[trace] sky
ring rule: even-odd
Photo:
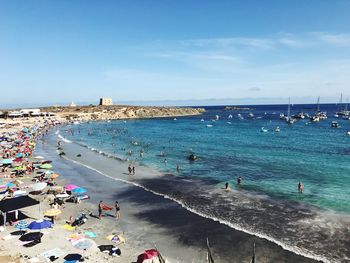
[[[293,103],[314,103],[320,95],[322,102],[337,102],[342,92],[345,97],[350,96],[350,0],[292,0],[288,1],[272,0],[219,1],[203,0],[142,0],[114,1],[70,0],[51,1],[47,0],[1,0],[0,8],[0,108],[11,105],[43,105],[77,103],[97,103],[100,97],[111,97],[115,103],[191,105],[198,104],[259,104],[270,103],[285,104],[290,96]]]

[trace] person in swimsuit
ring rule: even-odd
[[[242,181],[242,177],[241,176],[237,178],[237,184],[240,185],[241,185]]]
[[[102,217],[102,206],[103,202],[102,199],[99,203],[98,207],[99,219],[103,218]]]
[[[115,211],[116,209],[115,213],[116,212],[115,216],[117,220],[120,219],[120,209],[119,202],[117,201],[115,201]]]
[[[303,185],[301,181],[301,179],[298,184],[298,191],[299,193],[303,193],[304,186]]]

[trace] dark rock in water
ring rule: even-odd
[[[64,153],[63,151],[59,153],[59,156],[67,155],[65,153],[65,151]]]
[[[81,157],[82,155],[81,154],[77,154],[77,157]]]
[[[188,156],[188,160],[193,161],[199,160],[198,159],[198,157],[196,155],[192,154]]]

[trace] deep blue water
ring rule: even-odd
[[[105,152],[117,155],[124,159],[135,160],[140,163],[162,171],[184,177],[189,177],[193,176],[205,179],[216,179],[220,188],[227,180],[235,189],[237,177],[242,176],[243,180],[242,188],[253,193],[259,193],[276,198],[295,200],[340,212],[350,213],[350,136],[345,135],[350,129],[350,120],[336,119],[341,127],[332,129],[331,124],[334,119],[333,114],[340,108],[334,104],[322,104],[320,110],[328,112],[328,119],[317,123],[311,123],[308,119],[300,120],[291,126],[278,118],[280,113],[287,113],[287,105],[271,105],[247,106],[255,109],[250,111],[225,111],[223,106],[206,107],[206,113],[199,116],[169,118],[86,123],[67,127],[65,130],[74,129],[74,136],[67,132],[65,137],[85,144]],[[292,114],[302,111],[312,114],[316,111],[316,105],[293,105]],[[305,186],[304,194],[298,194],[297,185],[300,178]],[[189,162],[187,158],[192,152],[200,157],[197,162]],[[219,115],[221,120],[213,122],[215,115]],[[248,112],[254,113],[254,118],[248,118]],[[261,127],[265,127],[269,132],[260,132]],[[243,115],[243,121],[237,117],[238,112]],[[274,131],[277,125],[281,130],[278,134]],[[177,174],[176,165],[181,167],[181,172]],[[145,151],[143,157],[139,156],[141,151]],[[228,119],[229,114],[233,114],[233,119]],[[161,152],[165,152],[165,156],[160,156]],[[214,125],[208,129],[207,124]]]

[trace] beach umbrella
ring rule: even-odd
[[[27,195],[27,192],[23,190],[18,190],[13,192],[13,197],[17,197],[25,195]]]
[[[18,239],[21,241],[27,241],[40,240],[43,235],[43,233],[39,232],[30,232],[32,233],[28,233],[23,235]]]
[[[73,242],[72,243],[72,244],[75,248],[85,250],[91,248],[95,243],[91,239],[83,238],[81,239],[79,239]]]
[[[66,193],[62,193],[58,194],[54,197],[61,198],[66,198],[70,197],[70,195]]]
[[[51,228],[52,227],[52,223],[50,221],[46,220],[39,220],[31,222],[28,226],[28,228],[34,230],[38,230],[47,228]]]
[[[27,229],[28,227],[28,223],[24,220],[20,220],[15,226],[16,229],[20,230]]]
[[[88,191],[84,188],[76,188],[72,190],[72,193],[77,194],[83,194],[87,192]]]
[[[58,178],[59,176],[59,174],[57,174],[53,173],[55,174],[51,174],[50,173],[49,178],[54,179]]]
[[[16,158],[22,158],[23,157],[23,153],[18,153],[16,156]]]
[[[25,171],[26,169],[26,167],[24,166],[17,166],[12,170],[17,171]]]
[[[50,209],[46,211],[45,211],[44,215],[47,216],[51,217],[56,216],[62,213],[61,210],[57,209]]]
[[[7,165],[12,164],[13,160],[11,159],[3,159],[2,161],[2,165],[3,164]]]
[[[12,188],[17,187],[14,183],[10,182],[11,183],[8,183],[4,186],[7,188]]]
[[[17,163],[22,162],[23,162],[23,158],[17,158],[12,161],[14,162],[19,162]]]
[[[69,184],[64,187],[67,191],[72,191],[74,189],[79,188],[79,187],[73,184]]]
[[[158,251],[155,249],[149,249],[151,250],[147,250],[143,253],[139,255],[137,259],[137,263],[142,263],[146,260],[151,259],[158,256]]]
[[[44,169],[51,169],[54,167],[50,164],[46,164],[48,163],[44,164],[43,164],[39,166],[39,168]]]
[[[82,255],[76,253],[74,254],[69,254],[64,257],[65,260],[68,261],[79,261],[82,257]]]
[[[45,182],[38,182],[40,183],[33,184],[32,187],[33,191],[42,191],[47,185],[47,183]]]

